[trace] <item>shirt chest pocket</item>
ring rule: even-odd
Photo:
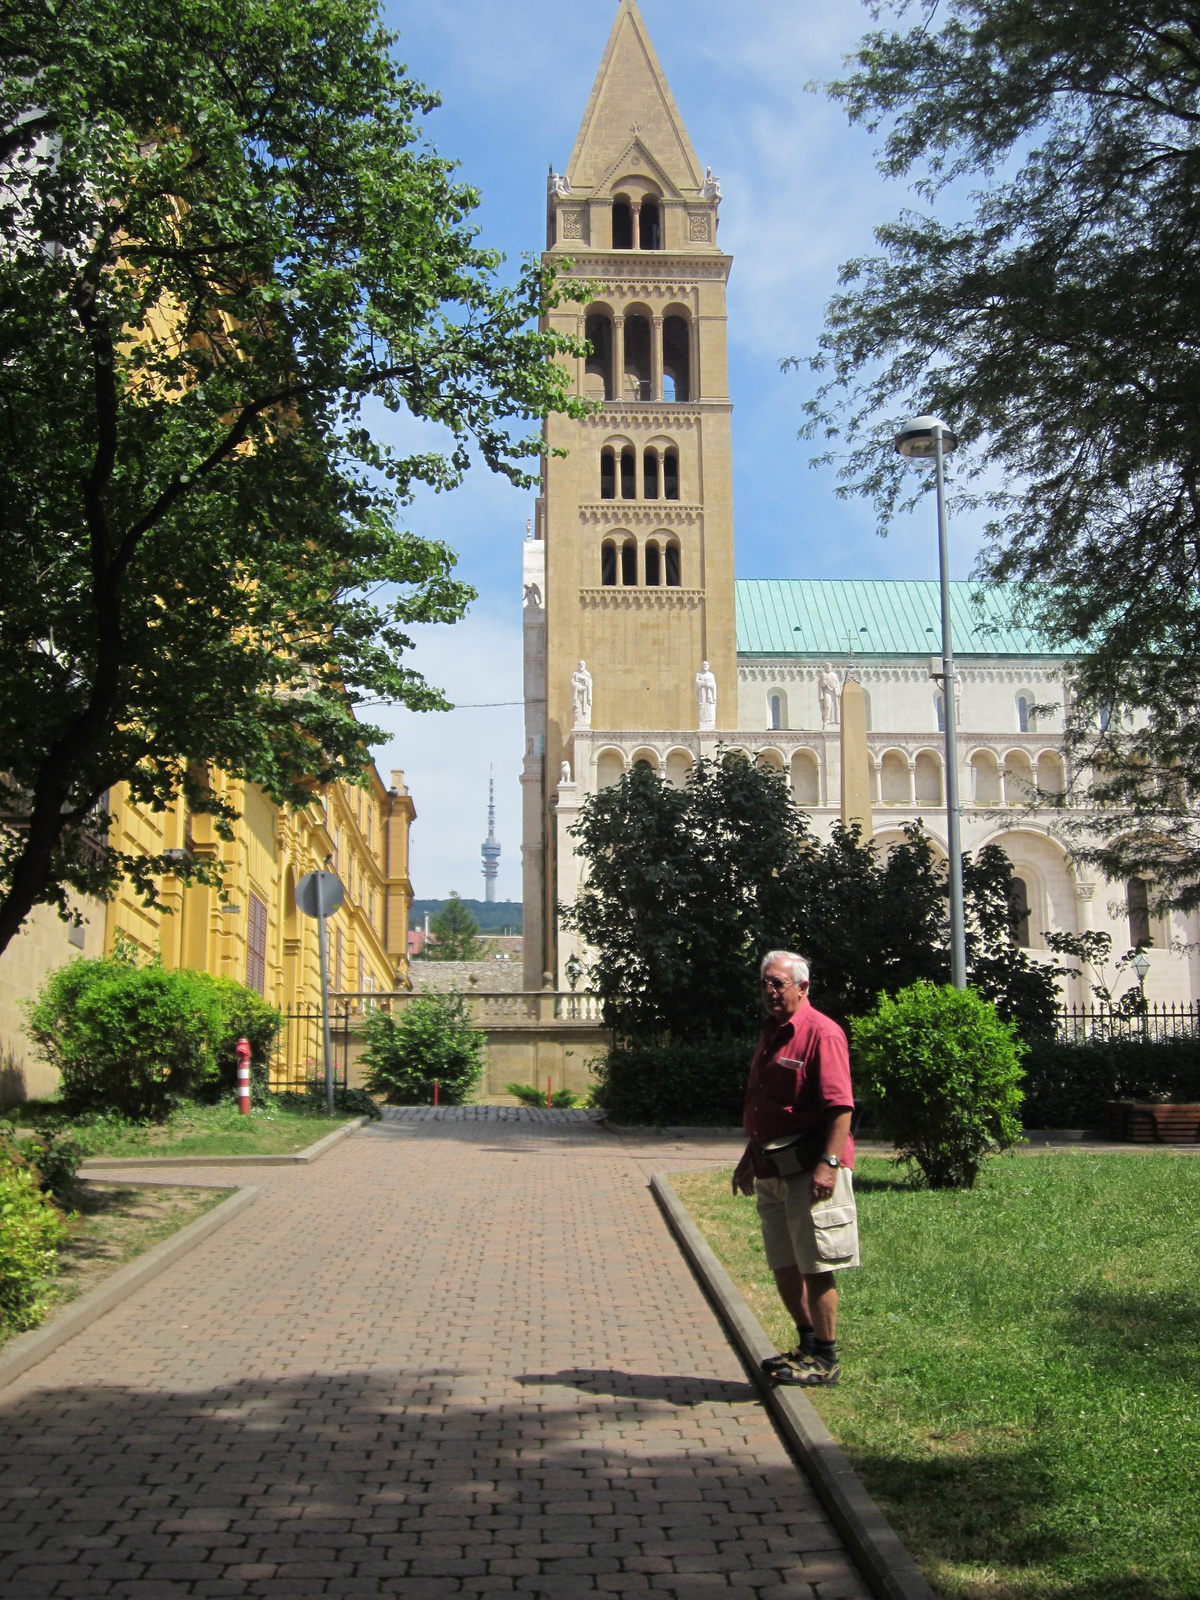
[[[779,1105],[790,1108],[795,1105],[799,1097],[804,1074],[803,1062],[767,1061],[760,1072],[760,1087],[766,1096]]]

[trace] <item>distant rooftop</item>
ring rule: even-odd
[[[739,580],[736,584],[737,649],[740,656],[845,657],[851,640],[855,655],[940,655],[941,637],[940,590],[936,580],[821,580]],[[1069,656],[1070,650],[1048,648],[1031,630],[1013,622],[1010,592],[1000,588],[980,591],[969,581],[950,584],[954,651],[956,656]]]

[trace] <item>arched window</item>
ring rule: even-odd
[[[1139,878],[1128,879],[1126,892],[1130,946],[1149,945],[1153,943],[1151,929],[1149,902],[1149,886],[1146,880]]]
[[[1017,699],[1018,729],[1024,733],[1036,733],[1036,719],[1033,709],[1035,702],[1031,695],[1023,693]]]
[[[636,500],[636,475],[637,471],[636,454],[632,447],[627,447],[622,450],[621,459],[621,498],[625,500]]]
[[[649,319],[641,314],[626,315],[624,327],[625,370],[622,397],[628,401],[649,401],[651,397],[651,334]]]
[[[665,549],[665,581],[667,586],[674,587],[681,587],[681,556],[679,547],[677,543],[671,542]]]
[[[671,380],[671,399],[678,402],[687,402],[690,397],[690,351],[689,328],[687,321],[681,316],[666,316],[663,323],[663,352],[664,398],[667,398],[667,379]]]
[[[935,696],[935,710],[937,729],[940,732],[945,732],[945,702],[943,694],[939,691]]]
[[[819,769],[816,757],[812,752],[803,751],[795,753],[792,763],[792,785],[793,797],[798,805],[818,805],[820,798],[820,784]]]
[[[1013,877],[1011,881],[1009,900],[1010,937],[1016,946],[1026,949],[1030,947],[1030,913],[1028,891],[1026,881],[1019,877]]]
[[[938,759],[930,752],[924,751],[916,755],[916,797],[918,804],[940,806],[943,802],[942,792],[941,765]]]
[[[611,448],[607,448],[601,451],[600,472],[600,496],[602,500],[611,500],[616,498],[616,464],[615,451]]]
[[[647,198],[642,201],[640,209],[639,246],[641,250],[657,250],[661,248],[661,234],[658,202]]]
[[[611,541],[607,541],[602,545],[601,556],[601,586],[615,586],[617,582],[617,559],[615,546]]]
[[[1112,707],[1106,704],[1099,707],[1099,728],[1103,732],[1108,730],[1112,717]]]
[[[628,250],[633,249],[632,213],[628,198],[614,199],[612,210],[612,225],[613,249]]]
[[[864,688],[863,695],[865,722],[865,727],[866,731],[873,731],[871,699],[869,694]]]
[[[662,462],[664,493],[664,499],[678,501],[680,497],[679,472],[678,454],[673,450],[668,450],[663,457]]]
[[[784,729],[788,726],[786,697],[781,691],[775,691],[770,694],[768,703],[769,715],[769,725],[772,730],[779,730]]]
[[[661,561],[659,545],[653,541],[646,545],[645,558],[645,581],[647,586],[654,587],[661,586]]]
[[[659,498],[659,460],[656,450],[648,449],[644,452],[643,461],[643,498],[647,500],[655,500]]]
[[[621,567],[622,585],[628,587],[636,586],[638,581],[638,571],[637,548],[636,544],[632,539],[623,544],[621,555]]]
[[[611,321],[607,315],[602,313],[593,313],[585,319],[585,336],[592,349],[585,362],[584,394],[587,398],[595,400],[612,399],[614,394],[612,374],[613,333]]]

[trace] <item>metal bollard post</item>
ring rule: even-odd
[[[434,1086],[433,1103],[434,1107],[437,1107],[439,1103],[439,1087],[438,1080],[434,1080]]]
[[[251,1108],[250,1068],[250,1043],[245,1037],[238,1040],[236,1048],[237,1070],[237,1092],[239,1111],[241,1115],[249,1115]]]

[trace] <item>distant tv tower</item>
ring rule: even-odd
[[[488,833],[487,838],[481,847],[482,867],[482,874],[485,880],[485,902],[492,903],[496,898],[496,883],[501,847],[495,837],[494,777],[489,776]]]

